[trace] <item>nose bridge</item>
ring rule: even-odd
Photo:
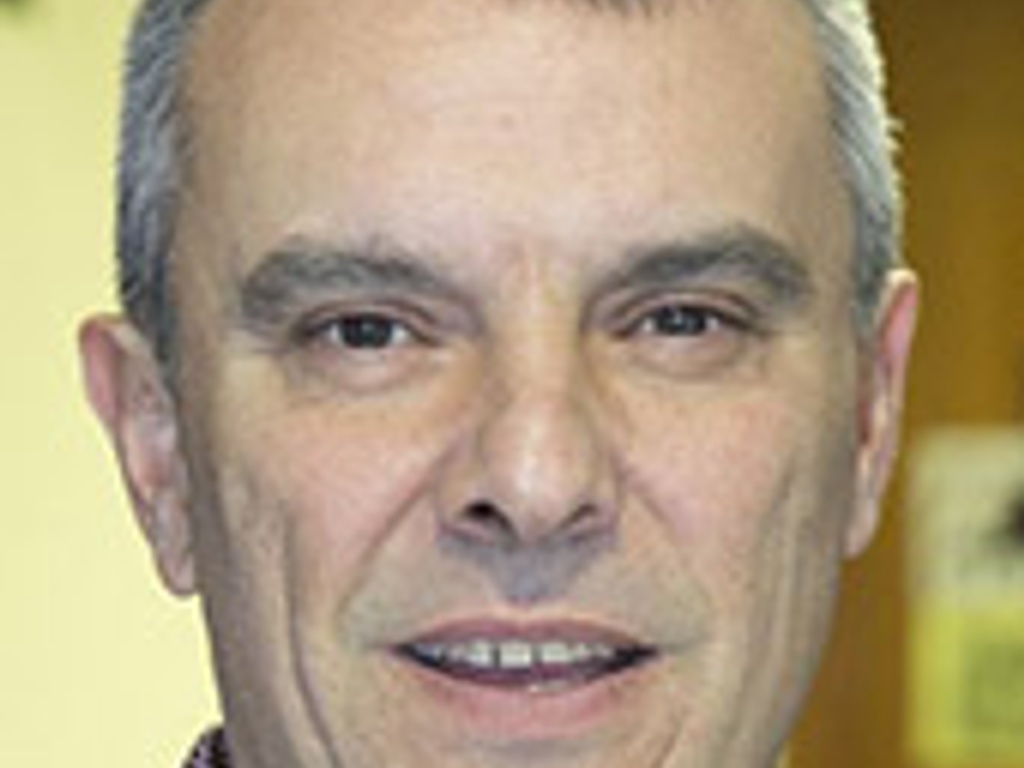
[[[522,537],[536,537],[571,524],[575,518],[605,513],[611,502],[608,497],[607,458],[601,435],[595,384],[576,333],[554,333],[550,327],[519,338],[519,342],[508,347],[493,367],[485,404],[476,435],[476,458],[484,491]]]

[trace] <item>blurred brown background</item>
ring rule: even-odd
[[[910,388],[906,445],[910,450],[929,428],[943,424],[1024,424],[1024,2],[1020,0],[887,0],[874,3],[889,61],[892,99],[904,125],[902,164],[907,177],[910,204],[907,240],[909,258],[923,276],[924,303]],[[910,753],[907,708],[908,652],[906,474],[901,472],[881,538],[865,558],[851,570],[833,644],[792,754],[792,768],[927,768]],[[1020,768],[1024,763],[966,762],[959,768]]]

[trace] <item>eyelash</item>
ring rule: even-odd
[[[430,345],[431,339],[422,329],[424,324],[408,318],[389,308],[381,309],[371,309],[323,312],[299,322],[290,335],[292,343],[298,347],[327,346],[339,348],[351,354],[382,354],[415,344]],[[628,313],[629,319],[617,335],[623,339],[638,338],[698,340],[720,332],[755,333],[759,331],[756,314],[748,307],[725,308],[722,303],[681,297],[656,304],[649,303],[640,309]],[[363,340],[356,338],[362,333]]]
[[[353,353],[381,353],[414,343],[426,341],[426,337],[410,322],[386,311],[369,309],[360,311],[340,312],[315,317],[300,323],[293,334],[293,341],[300,346],[325,345],[337,346]],[[359,341],[356,337],[361,333],[370,337]],[[398,341],[394,339],[396,333],[401,335]]]
[[[652,306],[648,305],[641,311],[632,313],[632,318],[621,335],[625,337],[648,336],[695,339],[704,337],[719,331],[752,332],[757,329],[756,320],[749,308],[726,308],[706,302],[681,298]],[[684,328],[668,329],[656,327],[660,320],[679,322],[684,321],[689,327]],[[698,323],[698,327],[691,327],[694,322]]]

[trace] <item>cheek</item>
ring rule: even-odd
[[[774,497],[780,495],[787,481],[786,443],[789,431],[785,412],[753,403],[703,404],[659,410],[657,417],[646,421],[648,428],[638,430],[630,452],[630,474],[653,508],[670,526],[680,541],[695,545],[738,528],[747,529],[774,506]]]
[[[742,614],[753,597],[766,588],[780,570],[794,566],[792,546],[805,547],[807,538],[839,538],[841,498],[829,499],[830,488],[848,472],[845,445],[835,427],[824,424],[812,414],[778,398],[753,395],[744,399],[723,397],[721,401],[659,410],[654,418],[634,422],[647,428],[637,429],[629,451],[629,476],[644,505],[670,532],[678,555],[687,561],[722,614]]]
[[[745,733],[757,744],[759,733],[770,739],[789,722],[805,689],[828,626],[838,565],[844,509],[849,507],[853,458],[851,430],[822,418],[821,408],[796,406],[793,399],[758,397],[734,398],[672,411],[671,425],[663,408],[631,452],[631,476],[644,508],[667,533],[672,556],[686,565],[709,608],[706,652],[701,661],[707,694],[708,732],[716,732],[715,716],[729,723],[745,723]]]
[[[239,491],[234,502],[227,504],[240,528],[277,528],[277,533],[263,538],[276,539],[278,562],[271,566],[284,574],[287,597],[301,621],[327,622],[365,580],[395,530],[411,510],[427,505],[436,466],[444,455],[448,438],[442,425],[455,423],[446,410],[418,405],[383,407],[353,407],[290,409],[247,429],[245,445],[226,485]]]

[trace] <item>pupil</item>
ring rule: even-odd
[[[341,333],[342,339],[347,346],[358,348],[383,348],[392,342],[394,331],[393,324],[388,320],[371,316],[347,318],[341,323]]]
[[[659,310],[654,317],[654,323],[658,332],[668,335],[699,335],[707,332],[709,327],[709,319],[705,313],[682,307],[672,307]]]

